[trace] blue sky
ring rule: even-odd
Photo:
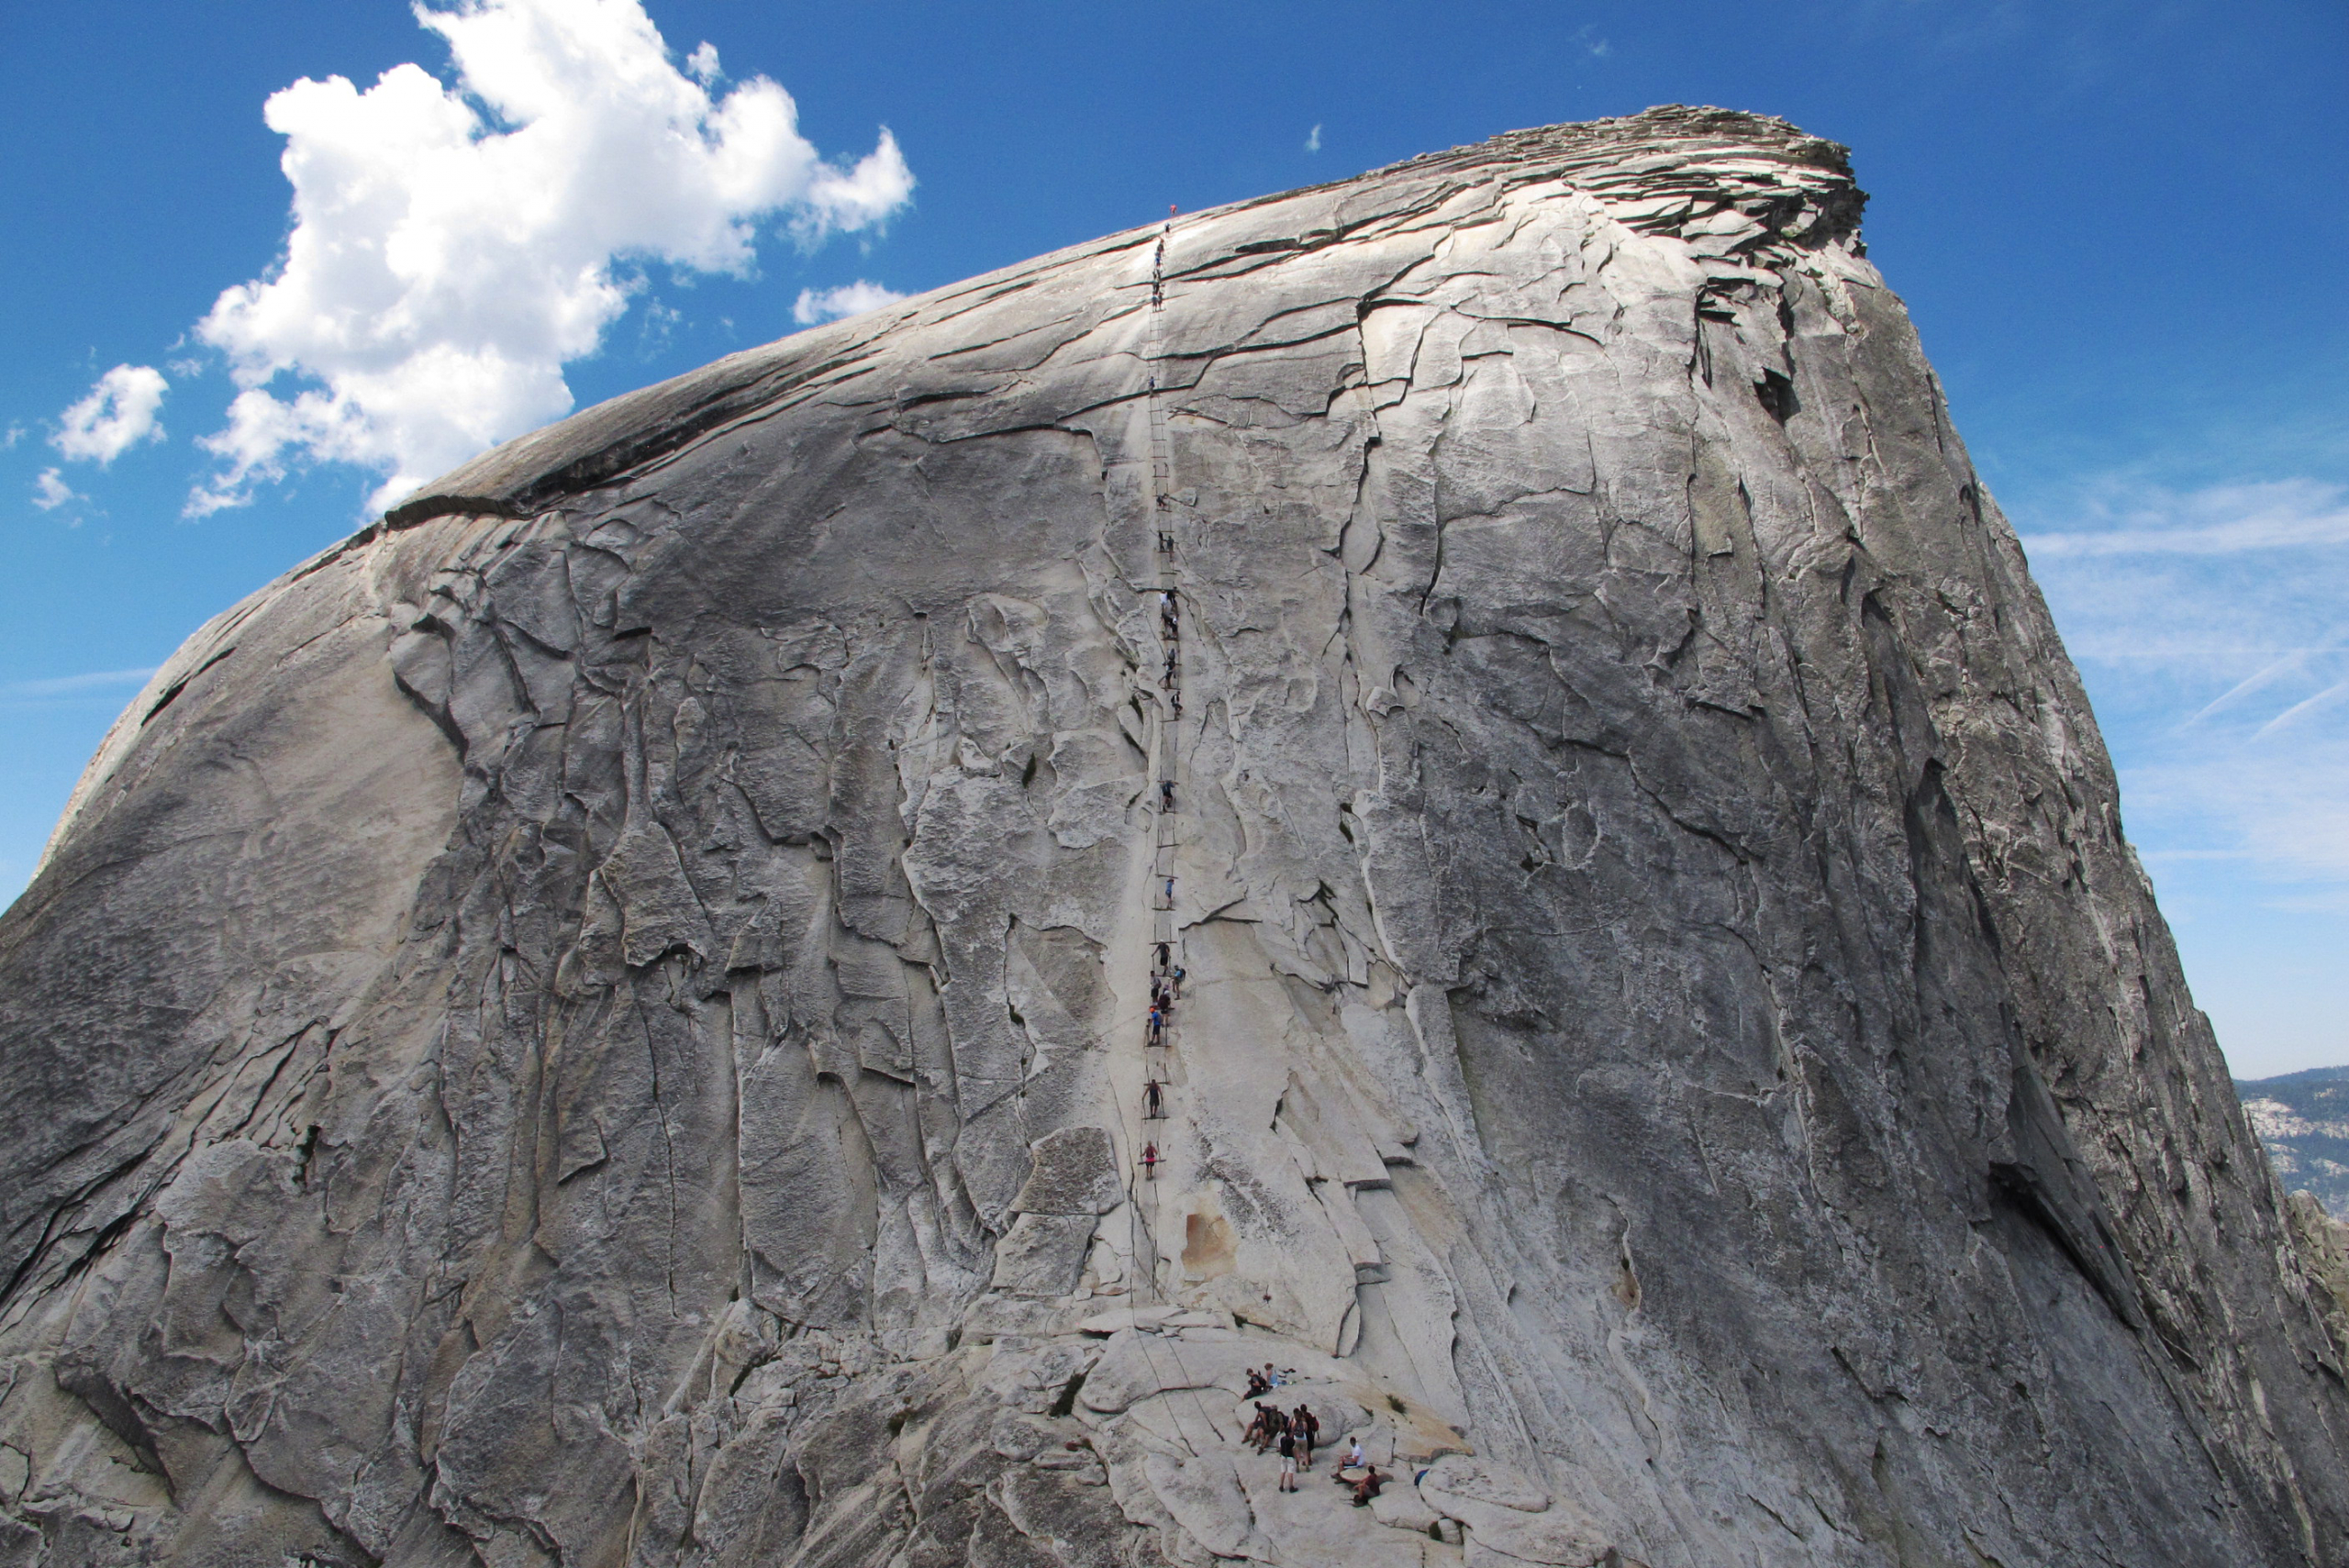
[[[2195,990],[2243,1076],[2349,1061],[2349,333],[2341,295],[2349,248],[2349,16],[2338,0],[2217,4],[1915,0],[1731,4],[830,5],[495,0],[431,28],[391,0],[210,6],[95,0],[0,11],[0,518],[8,561],[0,681],[0,897],[19,891],[82,764],[140,678],[203,619],[352,528],[382,485],[489,430],[513,430],[785,333],[854,284],[913,293],[1162,215],[1320,181],[1520,127],[1688,101],[1773,112],[1854,147],[1872,254],[1910,306],[1978,464],[2023,533],[2122,773],[2124,816],[2177,933]],[[451,171],[423,227],[469,267],[465,291],[384,295],[381,202],[416,194],[425,166]],[[280,158],[302,153],[302,226]]]

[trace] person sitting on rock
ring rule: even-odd
[[[1332,1484],[1341,1490],[1350,1491],[1361,1480],[1364,1471],[1364,1462],[1352,1461],[1349,1456],[1341,1455],[1340,1461],[1333,1468],[1330,1477]]]
[[[1267,1425],[1264,1447],[1268,1448],[1278,1442],[1289,1440],[1288,1421],[1286,1415],[1275,1406],[1267,1407]]]
[[[1275,1424],[1276,1413],[1270,1407],[1260,1401],[1255,1407],[1256,1415],[1250,1429],[1250,1443],[1261,1453],[1270,1448],[1275,1437]]]
[[[1246,1397],[1258,1400],[1269,1389],[1270,1385],[1258,1369],[1252,1367],[1247,1370],[1247,1387]]]
[[[1361,1468],[1366,1464],[1366,1455],[1360,1438],[1358,1436],[1352,1440],[1342,1464],[1341,1468]]]
[[[1385,1477],[1373,1466],[1368,1468],[1361,1480],[1354,1485],[1353,1505],[1357,1507],[1366,1507],[1379,1494],[1385,1483]]]

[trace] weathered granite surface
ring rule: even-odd
[[[0,1563],[1078,1565],[2105,1564],[2341,1563],[2349,1542],[2337,1256],[2296,1238],[2121,829],[2110,765],[2011,532],[1976,483],[1899,304],[1865,257],[1843,152],[1772,119],[1680,108],[1532,132],[1104,240],[738,356],[494,451],[206,626],[116,726],[0,943]],[[1280,1397],[1411,1473],[1372,1509],[1237,1445],[1247,1368],[1295,1368]],[[1159,930],[1186,973],[1163,1051],[1144,1029]]]

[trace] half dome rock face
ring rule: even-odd
[[[2348,1404],[2328,1312],[2120,828],[2110,766],[2011,532],[1977,484],[1900,306],[1865,256],[1843,151],[1769,118],[1679,108],[1517,134],[1323,188],[1172,219],[738,356],[493,451],[204,628],[116,726],[0,940],[0,1560],[10,1563],[785,1564],[1343,1568],[2339,1563],[2349,1550]],[[1249,1371],[1271,1364],[1323,1446],[1294,1493],[1246,1435]],[[1356,1439],[1386,1484],[1363,1507],[1326,1478]]]

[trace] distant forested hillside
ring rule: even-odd
[[[2310,1191],[2334,1218],[2349,1218],[2349,1067],[2331,1067],[2235,1084],[2245,1111],[2266,1146],[2270,1161],[2287,1191]]]

